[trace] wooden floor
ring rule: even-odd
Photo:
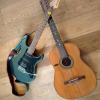
[[[42,20],[44,16],[38,0],[0,0],[0,100],[47,100],[48,97],[48,100],[64,100],[64,99],[58,96],[54,88],[53,83],[54,75],[54,71],[53,67],[50,63],[48,56],[50,51],[54,45],[55,44],[52,35],[48,26],[45,29],[39,42],[37,46],[38,50],[44,48],[45,57],[43,61],[39,64],[37,76],[36,80],[34,80],[30,87],[30,90],[25,96],[21,97],[17,97],[11,94],[11,88],[7,74],[6,67],[7,69],[6,63],[7,57],[12,48],[16,47],[15,46],[21,38],[25,33],[30,32],[37,29],[37,27]],[[76,43],[81,50],[81,55],[82,59],[84,59],[86,63],[88,63],[96,74],[97,78],[97,87],[95,91],[91,94],[88,96],[76,100],[100,100],[100,0],[61,0],[59,8],[57,9],[53,12],[53,16],[58,26],[59,31],[61,34],[62,38],[65,42],[70,41]]]

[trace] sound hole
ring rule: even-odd
[[[72,63],[72,60],[68,57],[66,57],[62,59],[62,65],[67,68],[67,67],[71,67]]]

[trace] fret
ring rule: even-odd
[[[63,43],[60,37],[60,35],[58,31],[54,21],[51,15],[50,18],[48,20],[49,25],[52,33],[55,41],[56,43],[56,45],[60,53],[61,58],[63,58],[67,56],[68,56],[68,54],[64,47]]]
[[[42,23],[41,22],[37,29],[37,31],[36,31],[32,42],[28,49],[27,53],[31,55],[34,53],[35,49],[36,46],[41,35],[47,23],[47,20],[45,18]]]
[[[50,19],[50,22],[49,22],[51,30],[54,36],[55,40],[55,41],[61,45],[63,44],[58,31],[56,26],[55,25],[54,21],[52,20],[54,19]]]
[[[40,25],[39,27],[38,25],[37,31],[35,33],[34,38],[32,42],[27,51],[28,54],[32,55],[34,53],[36,45],[37,44],[40,37],[48,21],[49,17],[48,14],[49,16],[49,12],[51,15],[53,8],[52,8],[54,6],[58,7],[59,3],[57,0],[56,0],[54,5],[53,3],[50,5],[50,1],[49,3],[48,0],[40,0],[40,2],[44,12],[45,12],[45,15],[46,17]],[[59,48],[60,47],[62,46],[63,48],[63,44],[60,38],[60,36],[58,36],[59,34],[56,28],[56,26],[54,27],[52,27],[53,33],[56,33],[54,34],[55,36],[53,37],[59,38],[57,39],[59,40],[55,39]],[[54,21],[50,21],[53,22],[51,24],[55,25]],[[52,6],[52,7],[51,7],[49,6]]]

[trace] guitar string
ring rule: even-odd
[[[80,86],[78,85],[76,85],[76,82],[75,84],[77,87],[79,91],[80,96],[81,95]],[[75,72],[79,72],[77,69],[77,71],[74,69]],[[74,73],[72,70],[72,74]],[[73,76],[74,76],[75,75],[73,75]]]
[[[74,71],[76,72],[80,72],[78,71],[76,71],[74,67],[74,70],[71,69],[70,72],[73,74],[70,76],[74,76]],[[75,84],[77,87],[79,91],[80,96],[81,94],[79,85],[77,86],[75,82]],[[75,88],[76,88],[76,87],[75,86]]]
[[[83,93],[81,91],[80,85],[78,85],[79,90],[82,95]],[[79,72],[80,72],[78,69],[78,68],[75,69]],[[77,84],[79,84],[78,82]]]
[[[72,69],[71,69],[67,72],[71,74],[70,75],[72,78],[74,75]],[[72,83],[73,88],[72,86],[72,90],[76,91],[75,90],[75,87]],[[73,91],[73,93],[74,93],[74,92]]]
[[[70,73],[69,76],[70,77],[74,76],[73,75],[72,69],[68,70],[70,71],[67,70],[68,73]],[[63,71],[62,74],[64,78],[63,78],[65,82],[66,79],[63,74]],[[67,72],[66,75],[67,77]],[[73,88],[72,87],[72,89],[73,89]],[[71,94],[71,96],[72,96],[72,95]]]
[[[71,70],[73,69],[71,69],[67,72],[70,73],[70,77],[74,76],[71,74]],[[72,90],[73,92],[73,87]],[[66,73],[66,75],[67,75],[67,74]]]
[[[70,77],[74,76],[74,72],[72,71],[72,69],[70,69],[69,71],[67,69],[68,73],[71,73],[69,74]],[[79,93],[81,96],[80,87],[77,86],[78,87]],[[67,79],[64,77],[64,80]],[[67,73],[66,73],[66,76],[67,76]],[[64,75],[63,76],[64,76]],[[75,87],[74,88],[75,88]]]
[[[71,73],[67,75],[67,72],[66,75],[67,77],[69,75],[70,78],[69,79],[73,76],[72,69],[66,71],[69,73]],[[62,71],[59,72],[61,72],[63,76],[63,79],[65,82],[66,78],[63,73]],[[73,97],[71,93],[69,91],[69,95],[72,97]],[[72,90],[74,90],[73,87]],[[64,73],[65,73],[66,72],[64,72]]]
[[[27,52],[32,55],[34,52],[37,42],[38,43],[37,39],[38,41],[47,23],[47,19],[45,17],[43,20],[39,25],[36,31],[35,32],[34,38],[31,44],[30,45],[30,46]]]
[[[81,90],[80,85],[78,85],[79,87],[80,92]],[[85,89],[87,87],[85,84]],[[83,93],[81,92],[81,94],[85,94]],[[78,84],[78,83],[77,82],[77,84]]]
[[[81,89],[79,83],[75,83],[79,85],[76,86],[78,87],[81,94],[82,96],[83,92],[81,92]],[[81,72],[77,69],[79,68],[76,68],[77,72]],[[85,87],[86,87],[86,86],[85,85]]]
[[[79,84],[78,86],[79,90],[81,94],[85,94],[82,92],[81,93],[81,89]],[[75,69],[78,70],[78,69],[79,68]],[[80,72],[79,70],[78,72]],[[78,83],[77,82],[77,84],[78,84]],[[85,85],[85,87],[86,87],[86,86]]]
[[[67,77],[69,75],[69,77],[72,77],[73,75],[72,71],[73,73],[72,69],[66,71],[69,73],[71,74],[68,74],[67,76],[67,72],[66,75]],[[63,77],[64,82],[66,80],[65,76],[64,76],[62,71],[61,70]],[[69,91],[70,96],[73,97],[71,93]],[[75,91],[73,88],[71,89]],[[75,88],[74,85],[73,87]],[[74,92],[73,91],[73,93],[74,93]]]
[[[66,79],[62,71],[60,69],[60,73],[61,72],[63,76],[63,80],[65,81]],[[72,98],[72,95],[69,91],[69,94]],[[66,74],[66,76],[67,76],[67,75]]]

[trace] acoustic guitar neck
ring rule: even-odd
[[[50,16],[48,22],[49,25],[53,36],[56,43],[56,45],[59,51],[61,58],[67,57],[68,55],[67,51],[65,49],[64,45],[62,41],[59,33],[55,23],[52,17],[53,16]]]
[[[47,19],[48,17],[48,23],[50,27],[52,33],[57,46],[60,54],[61,58],[68,57],[68,54],[64,47],[63,43],[60,37],[60,35],[57,28],[55,23],[52,17],[52,13],[50,13],[50,7],[47,2],[47,0],[41,0],[41,6],[46,17]]]

